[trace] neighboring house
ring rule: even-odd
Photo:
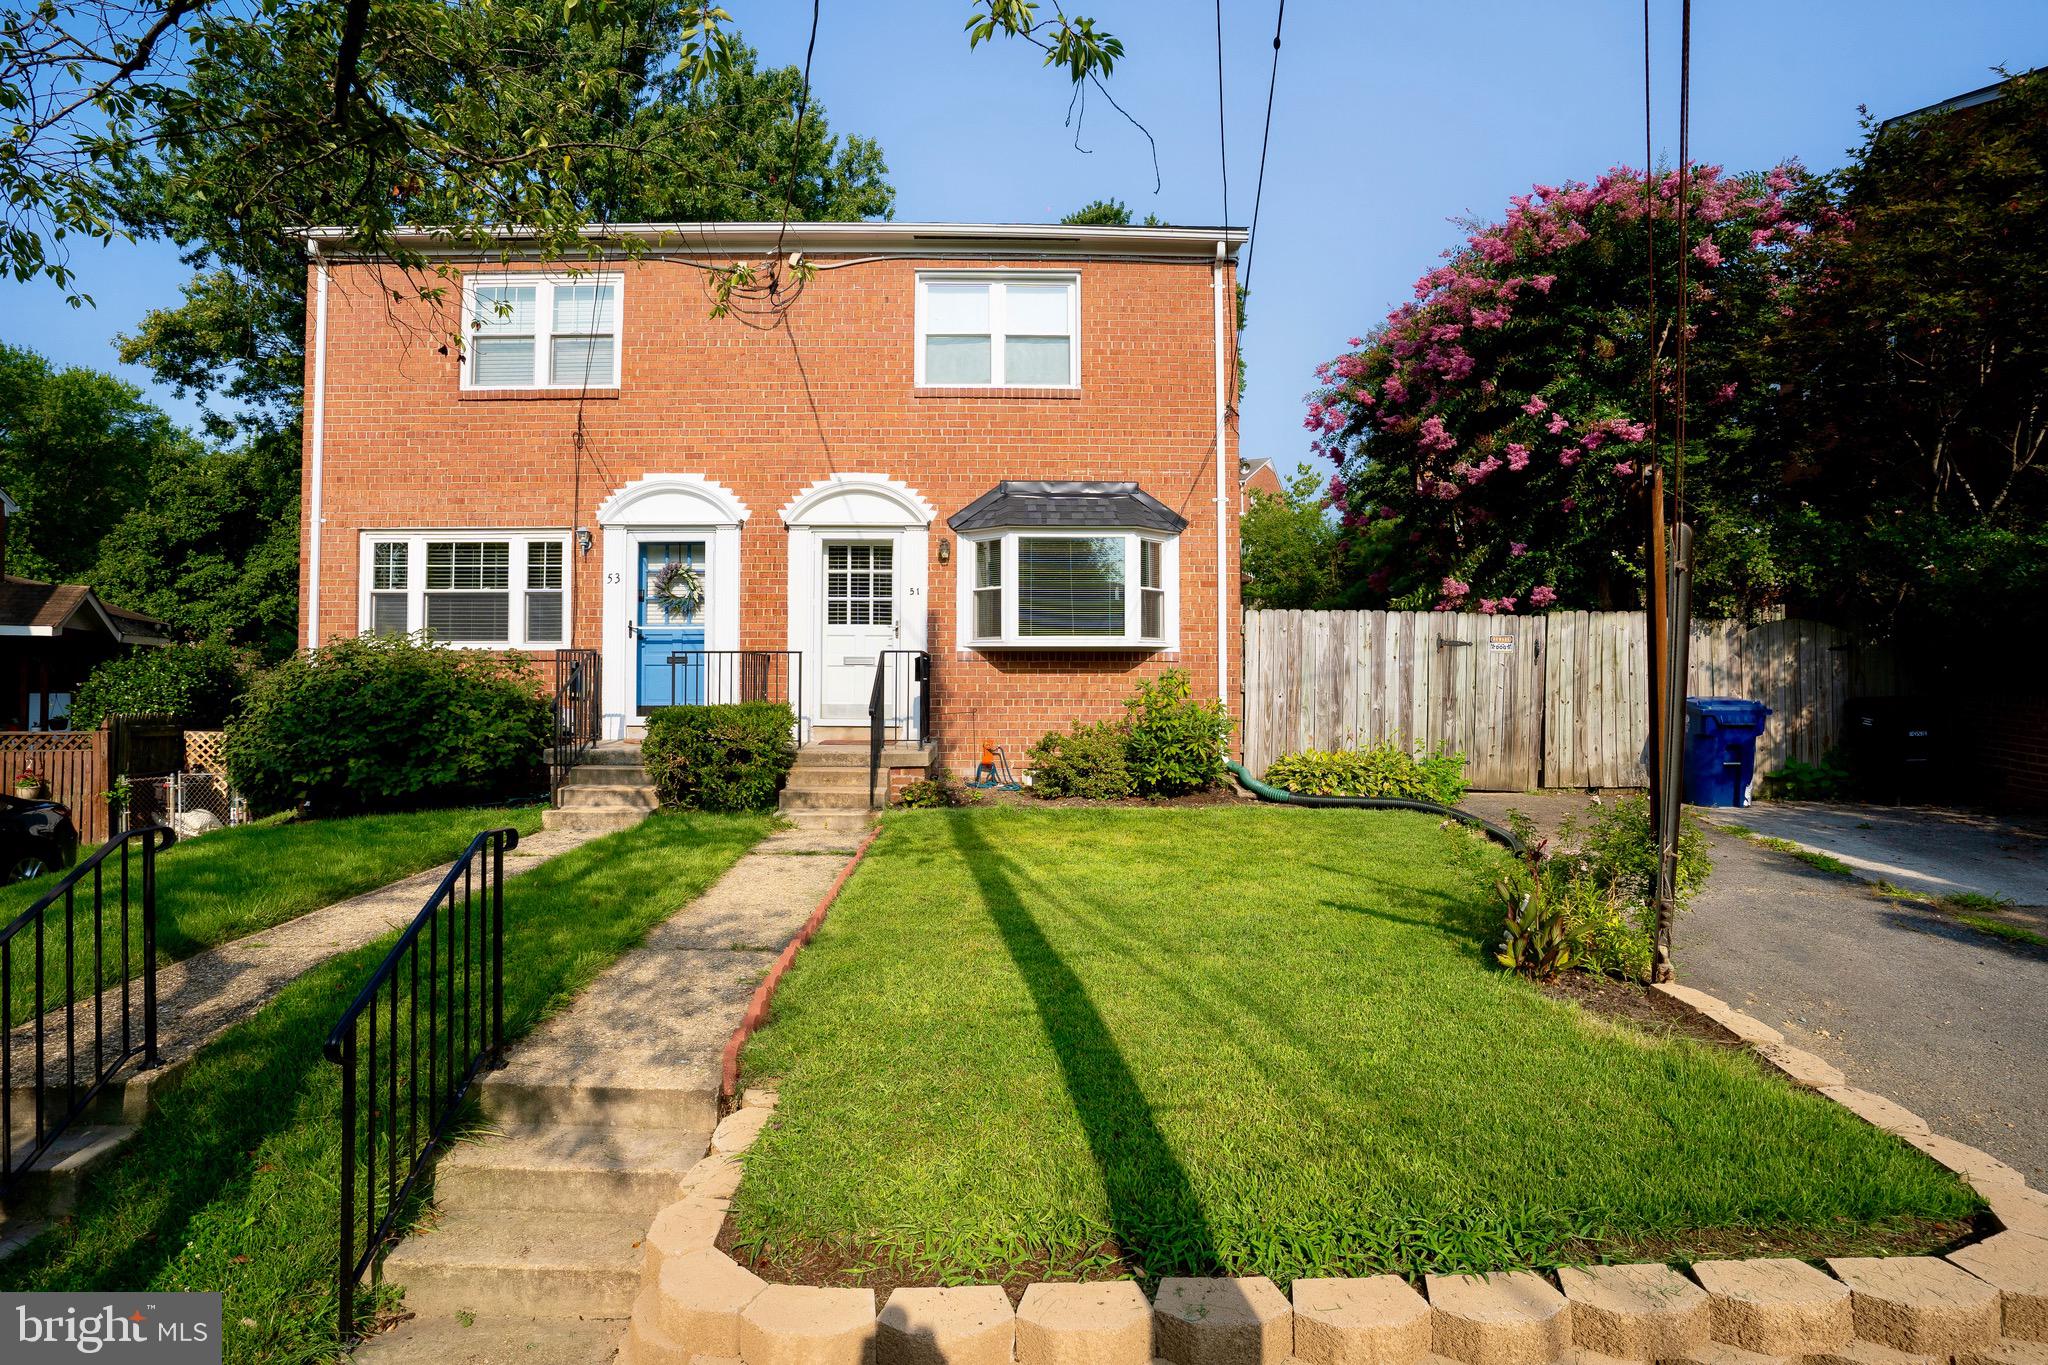
[[[1258,492],[1279,500],[1284,497],[1284,487],[1271,459],[1246,459],[1241,466],[1239,514],[1249,509],[1251,493]]]
[[[7,524],[20,508],[4,491],[0,491],[0,730],[68,730],[68,715],[77,687],[96,664],[128,648],[168,645],[164,625],[150,617],[106,604],[87,585],[47,583],[6,574]]]
[[[350,254],[336,232],[311,233],[302,624],[306,646],[364,631],[422,631],[463,648],[599,651],[606,733],[631,733],[657,705],[743,695],[791,699],[810,727],[865,726],[878,663],[889,650],[930,651],[933,731],[948,763],[970,765],[984,741],[1020,748],[1071,719],[1116,714],[1135,681],[1177,666],[1238,711],[1237,461],[1224,384],[1240,230],[884,223],[615,227],[634,247],[607,263],[539,264],[510,236],[490,264],[425,231],[400,239],[452,273],[441,301],[394,303],[390,268]],[[768,257],[778,248],[815,269],[780,312],[713,317],[707,265]],[[685,610],[649,591],[682,564],[702,580],[702,605]]]

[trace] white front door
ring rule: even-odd
[[[875,673],[882,651],[895,647],[898,639],[897,573],[895,537],[831,539],[823,542],[821,558],[823,617],[821,631],[821,718],[828,722],[865,722]]]

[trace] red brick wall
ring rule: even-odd
[[[599,544],[573,560],[574,643],[600,646],[602,539],[593,510],[618,487],[649,473],[700,474],[728,487],[751,509],[742,537],[741,647],[786,648],[787,532],[776,514],[793,494],[833,472],[877,472],[906,482],[936,507],[929,570],[929,639],[934,661],[934,710],[946,764],[967,771],[984,741],[1007,745],[1014,756],[1045,729],[1115,712],[1137,677],[1186,668],[1198,695],[1215,696],[1218,648],[1229,650],[1231,710],[1239,710],[1236,432],[1225,452],[1226,629],[1219,631],[1216,595],[1213,272],[1206,257],[1182,262],[1099,260],[1054,263],[1082,275],[1081,391],[1050,396],[922,394],[914,386],[914,273],[925,268],[989,269],[989,262],[892,259],[820,271],[773,328],[711,317],[701,269],[659,260],[623,264],[622,387],[579,403],[575,395],[463,396],[453,346],[455,307],[393,301],[386,272],[358,263],[330,267],[319,636],[325,640],[357,631],[360,531],[418,527],[591,527]],[[955,656],[955,565],[936,562],[939,541],[955,539],[943,521],[1003,478],[1134,480],[1190,521],[1180,541],[1179,654],[1001,652]]]

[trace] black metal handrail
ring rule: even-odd
[[[921,746],[930,738],[931,692],[931,657],[926,650],[884,650],[877,658],[869,705],[869,807],[875,808],[882,752],[893,728],[899,742]]]
[[[476,834],[336,1023],[325,1042],[324,1055],[342,1068],[340,1196],[338,1283],[342,1337],[353,1335],[356,1287],[390,1237],[422,1170],[437,1149],[481,1070],[501,1057],[503,1046],[504,854],[519,844],[516,830],[501,827]],[[378,1163],[380,1140],[384,1151],[381,1181]]]
[[[120,1069],[140,1053],[144,1070],[158,1066],[156,976],[156,854],[176,840],[170,828],[154,825],[123,830],[60,877],[47,892],[0,930],[0,1197],[10,1193],[62,1135],[85,1114]],[[19,1152],[15,1147],[14,1097],[23,1086],[15,1067],[15,1032],[31,1033],[35,1073],[31,1084],[34,1130]],[[79,1016],[86,1011],[81,973],[79,888],[90,882],[90,900],[91,1062],[87,1075],[80,1077]],[[18,1030],[14,1027],[16,952],[22,939],[30,940],[33,1016]],[[62,905],[63,958],[60,1006],[51,1000],[48,923]],[[63,1012],[62,1105],[58,1113],[54,1062],[47,1042],[57,1008]],[[131,939],[140,928],[140,1032],[136,1028]],[[109,944],[108,897],[118,896],[118,944]],[[110,1037],[109,998],[117,989],[118,1039]],[[109,863],[118,868],[118,888],[107,886]]]
[[[601,710],[600,692],[601,664],[598,650],[577,648],[556,650],[554,654],[553,725],[552,745],[549,752],[550,800],[558,805],[570,770],[587,760],[589,750],[600,738]]]
[[[786,702],[797,717],[795,740],[802,743],[802,651],[679,649],[667,655],[672,705],[704,705],[754,701]]]

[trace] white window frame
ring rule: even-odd
[[[1176,651],[1179,647],[1180,605],[1177,534],[1118,527],[1071,527],[994,530],[961,535],[957,557],[956,642],[959,648],[977,650],[1119,650]],[[1070,540],[1120,538],[1125,542],[1125,629],[1123,635],[1023,636],[1018,629],[1018,543],[1028,539]],[[1001,635],[994,637],[976,636],[976,565],[979,545],[988,542],[1000,544]],[[1154,639],[1142,635],[1141,544],[1159,546],[1161,589],[1163,593],[1162,634]]]
[[[1006,271],[969,272],[949,271],[918,272],[914,308],[915,385],[919,387],[962,388],[993,390],[1058,388],[1075,390],[1081,387],[1081,277],[1076,271]],[[1064,283],[1068,292],[1069,378],[1064,384],[1009,384],[1004,378],[1005,298],[1003,286],[1010,283],[1039,285]],[[927,288],[934,284],[990,284],[989,315],[991,357],[990,382],[983,384],[961,384],[950,380],[934,384],[926,380]]]
[[[572,535],[568,529],[462,529],[363,531],[360,536],[359,573],[359,632],[368,636],[374,628],[373,596],[376,546],[393,542],[407,546],[407,632],[417,637],[426,627],[426,596],[427,544],[448,542],[467,543],[506,542],[508,547],[507,609],[511,638],[491,641],[435,641],[446,648],[466,650],[548,650],[569,647],[574,637],[573,584],[576,557],[571,547]],[[560,546],[562,571],[562,639],[537,640],[526,636],[529,544],[550,543]]]
[[[540,390],[562,392],[616,389],[620,387],[624,345],[626,292],[622,274],[593,271],[572,274],[521,272],[465,276],[462,297],[462,333],[465,339],[461,368],[462,391],[503,392]],[[534,344],[534,383],[519,385],[474,382],[476,349],[466,344],[479,305],[476,297],[478,289],[509,285],[537,287]],[[610,374],[563,384],[547,382],[551,369],[555,290],[558,286],[604,284],[614,289],[613,360]]]

